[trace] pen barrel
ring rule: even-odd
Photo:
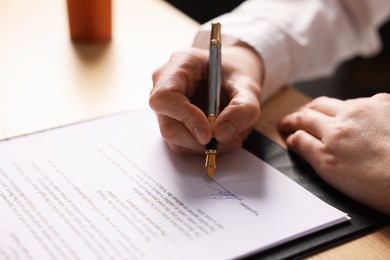
[[[220,44],[211,44],[209,52],[209,73],[208,104],[208,115],[212,115],[216,116],[219,112],[220,101],[221,81],[221,48]]]

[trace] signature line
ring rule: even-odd
[[[243,199],[237,195],[232,193],[228,190],[222,185],[218,182],[213,179],[213,182],[217,184],[221,189],[216,188],[208,184],[208,186],[218,192],[210,195],[213,195],[214,197],[212,198],[217,199],[236,199],[240,201]]]

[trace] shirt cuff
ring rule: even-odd
[[[252,19],[241,14],[236,15],[233,13],[228,13],[230,14],[223,15],[215,19],[222,24],[222,34],[235,38],[249,45],[260,54],[263,60],[265,73],[264,84],[262,87],[262,103],[278,91],[282,87],[291,81],[291,57],[289,56],[288,45],[286,39],[286,35],[276,27],[271,24],[261,20]],[[200,27],[200,31],[210,31],[210,21]]]

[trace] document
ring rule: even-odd
[[[245,150],[219,155],[217,169],[212,180],[206,174],[203,155],[179,154],[172,152],[162,139],[154,113],[145,108],[0,142],[0,259],[232,259],[246,256],[272,247],[348,220],[348,215],[325,203],[266,163]]]

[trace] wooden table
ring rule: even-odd
[[[0,139],[8,138],[101,116],[147,105],[152,83],[151,76],[154,69],[166,62],[173,51],[190,45],[198,24],[163,1],[157,0],[113,0],[113,39],[109,43],[92,45],[71,43],[69,33],[66,4],[66,0],[14,0],[16,1],[0,0]]]
[[[110,43],[93,45],[75,44],[70,41],[65,0],[0,0],[0,140],[27,134],[135,108],[147,106],[149,93],[152,87],[151,74],[157,67],[165,62],[174,50],[189,46],[198,27],[197,23],[161,0],[113,0],[113,38]],[[385,227],[378,231],[313,256],[313,258],[324,259],[345,258],[364,259],[371,258],[382,259],[390,257],[390,227]],[[292,111],[310,99],[291,88],[286,88],[264,105],[261,119],[256,126],[259,131],[284,146],[283,142],[276,130],[275,123],[282,115]]]

